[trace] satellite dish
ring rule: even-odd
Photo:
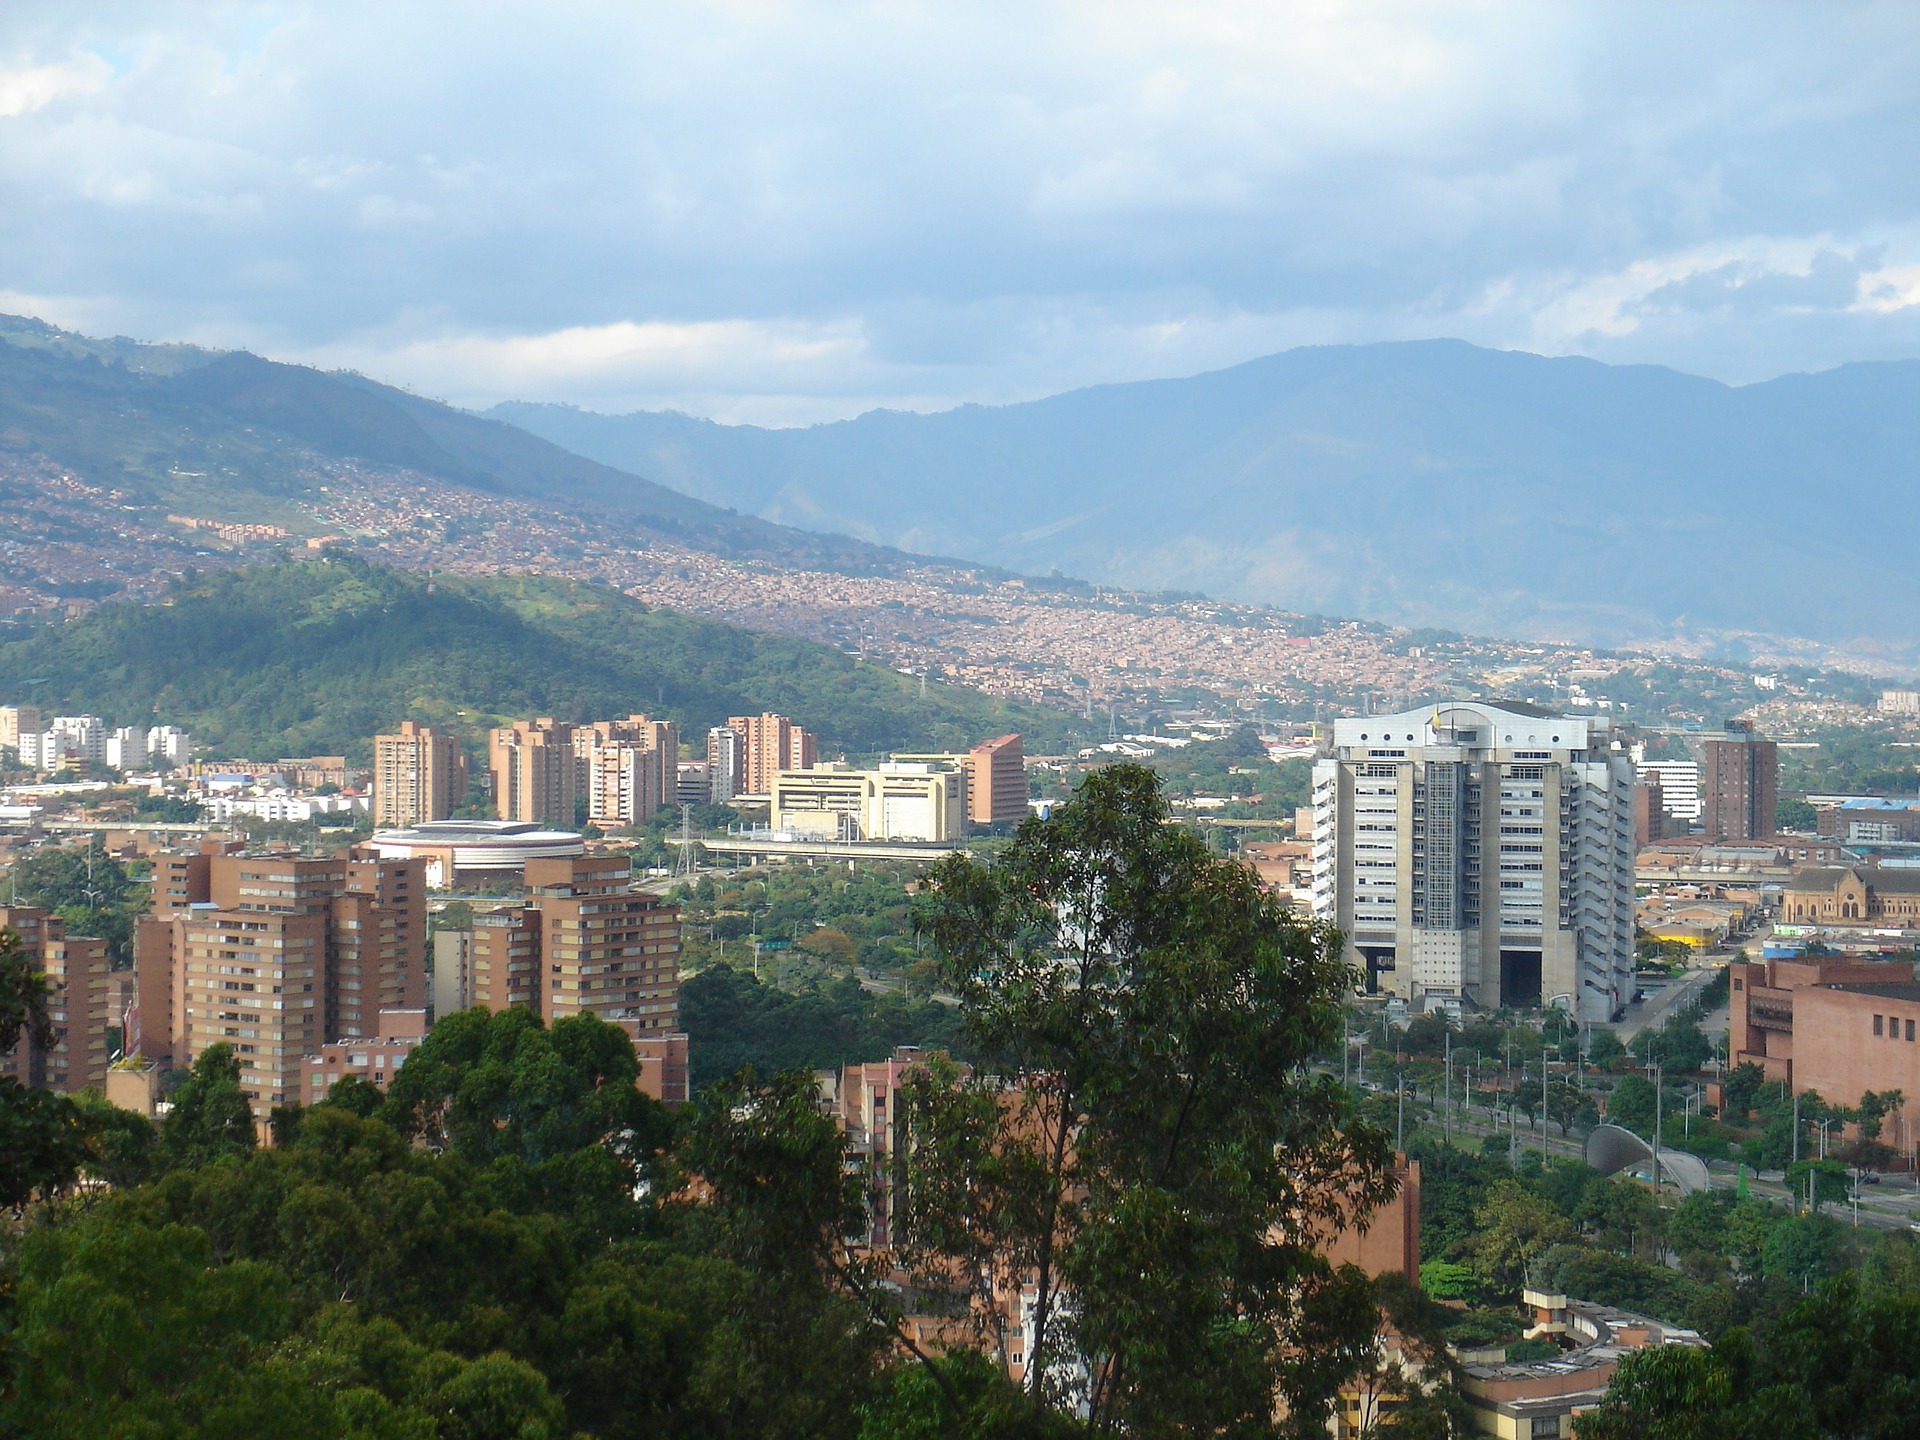
[[[1662,1149],[1656,1166],[1653,1147],[1631,1131],[1613,1124],[1603,1124],[1594,1128],[1587,1138],[1585,1152],[1586,1163],[1604,1175],[1612,1175],[1631,1166],[1646,1165],[1653,1169],[1656,1183],[1664,1180],[1675,1185],[1684,1196],[1711,1189],[1711,1179],[1705,1163],[1692,1154]]]

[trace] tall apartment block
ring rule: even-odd
[[[768,713],[763,715],[730,717],[726,726],[739,737],[734,794],[766,795],[770,793],[774,776],[783,770],[810,769],[818,763],[817,737],[783,715]],[[709,736],[709,762],[716,759],[714,736]]]
[[[967,803],[969,821],[977,825],[1017,824],[1028,815],[1028,784],[1025,767],[1022,735],[1016,733],[1002,736],[973,747],[966,755]]]
[[[1640,747],[1636,747],[1635,761],[1636,773],[1641,779],[1657,782],[1661,790],[1663,814],[1690,823],[1700,820],[1703,814],[1701,766],[1699,762],[1691,760],[1645,760],[1638,752]]]
[[[586,1011],[620,1024],[636,1037],[677,1031],[680,942],[679,909],[654,896],[632,891],[630,860],[617,854],[527,861],[525,905],[477,914],[465,955],[468,993],[458,1000],[493,1010],[524,1004],[550,1022]]]
[[[405,828],[431,821],[447,819],[466,794],[469,763],[457,738],[405,720],[396,733],[375,735],[372,786],[373,820],[377,828]]]
[[[122,1018],[109,1012],[109,948],[105,939],[67,935],[62,919],[35,907],[0,906],[0,929],[15,930],[30,964],[50,981],[51,989],[48,1010],[53,1032],[52,1044],[44,1049],[23,1037],[11,1052],[0,1053],[0,1075],[9,1075],[23,1084],[64,1093],[104,1086],[108,1064],[107,1030],[110,1024],[119,1024]]]
[[[708,798],[712,804],[725,804],[746,790],[743,772],[743,741],[740,733],[729,726],[718,726],[709,729],[707,741],[707,760]]]
[[[332,1041],[379,1034],[379,1012],[425,1005],[425,864],[418,860],[313,859],[284,854],[253,854],[210,847],[215,852],[192,857],[157,857],[155,910],[136,925],[136,960],[142,1054],[183,1069],[214,1043],[232,1044],[256,1115],[264,1119],[274,1105],[300,1099],[302,1059]]]
[[[1633,965],[1634,771],[1605,718],[1565,716],[1522,705],[1446,702],[1427,710],[1335,721],[1333,756],[1316,764],[1313,779],[1313,911],[1346,934],[1348,960],[1363,971],[1367,990],[1401,996],[1417,1011],[1540,1005],[1562,1000],[1582,1019],[1606,1022],[1631,996]]]
[[[571,725],[545,717],[490,731],[489,760],[498,817],[503,820],[527,821],[558,828],[572,828],[575,823],[576,772]]]
[[[679,738],[676,722],[655,720],[645,715],[632,715],[623,720],[597,722],[573,728],[576,793],[586,799],[588,822],[604,827],[641,825],[651,819],[661,808],[677,803]]]
[[[1777,833],[1778,749],[1776,742],[1755,737],[1751,721],[1728,720],[1719,736],[1706,740],[1702,747],[1702,821],[1709,841],[1741,841],[1767,838]]]
[[[19,706],[0,706],[0,747],[19,751],[23,736],[38,736],[41,732],[42,719],[40,710],[34,706],[23,705]]]

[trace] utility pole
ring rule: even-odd
[[[1656,1091],[1654,1149],[1654,1179],[1656,1190],[1661,1182],[1663,1171],[1661,1155],[1662,1141],[1662,1061],[1656,1060],[1655,1064],[1656,1078],[1655,1087]]]
[[[1798,1158],[1800,1131],[1800,1105],[1799,1096],[1797,1092],[1792,1096],[1792,1132],[1791,1163],[1797,1164]]]
[[[1548,1059],[1543,1045],[1542,1063],[1541,1148],[1543,1167],[1548,1157],[1548,1130],[1550,1119]]]
[[[1444,1036],[1444,1087],[1443,1114],[1443,1143],[1451,1143],[1451,1070],[1452,1066],[1451,1051],[1451,1036],[1449,1030]]]
[[[1397,1110],[1396,1151],[1404,1156],[1405,1150],[1404,1134],[1405,1130],[1405,1097],[1404,1072],[1398,1072],[1396,1076]]]

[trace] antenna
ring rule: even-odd
[[[681,823],[680,844],[673,871],[673,879],[691,879],[695,871],[691,832],[691,804],[682,803],[681,808]]]
[[[1115,713],[1113,707],[1109,705],[1109,741],[1117,739],[1117,733],[1115,717]]]

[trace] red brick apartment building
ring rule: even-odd
[[[108,1062],[107,1028],[120,1019],[111,1009],[108,944],[104,939],[66,935],[62,919],[42,909],[15,905],[0,907],[0,929],[14,929],[29,961],[51,984],[49,1015],[53,1030],[53,1044],[43,1049],[24,1036],[11,1052],[0,1053],[0,1073],[27,1085],[67,1093],[104,1085]]]
[[[135,947],[139,1034],[128,1039],[146,1058],[184,1069],[214,1043],[232,1044],[256,1115],[264,1119],[273,1106],[300,1100],[303,1060],[329,1041],[378,1035],[379,1012],[425,1005],[425,869],[421,860],[372,860],[239,851],[215,842],[198,855],[157,857],[153,911],[136,924]]]

